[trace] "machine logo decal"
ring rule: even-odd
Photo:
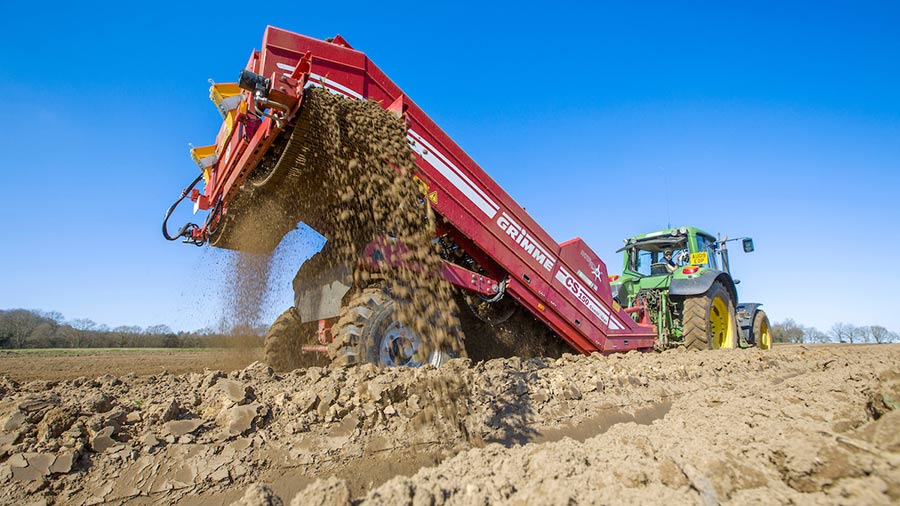
[[[528,231],[513,220],[507,213],[503,212],[501,216],[496,220],[498,227],[527,253],[549,272],[554,266],[556,259],[545,250]]]
[[[602,282],[602,273],[600,267],[593,260],[588,253],[583,250],[580,251],[581,256],[589,265],[592,273],[597,280],[597,281]],[[596,285],[591,283],[592,288],[596,291],[597,289]]]
[[[567,288],[578,300],[602,321],[609,326],[610,330],[618,330],[624,328],[592,295],[582,287],[579,281],[567,271],[564,267],[560,266],[555,277],[557,281]]]

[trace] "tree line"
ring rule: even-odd
[[[836,323],[826,331],[822,331],[812,326],[805,326],[789,318],[781,322],[774,323],[770,329],[772,341],[778,343],[847,343],[851,344],[860,343],[883,343],[900,342],[900,335],[880,325],[859,326],[842,322]]]
[[[204,329],[192,332],[174,331],[167,325],[154,325],[143,328],[136,326],[122,326],[111,328],[88,319],[66,320],[60,312],[19,309],[0,310],[0,349],[43,348],[183,348],[228,347],[238,345],[262,346],[266,327],[233,326],[226,330]],[[804,326],[791,318],[772,324],[770,330],[773,343],[882,343],[900,342],[900,335],[879,325],[858,326],[842,322],[834,324],[828,331],[822,331],[812,326]]]
[[[144,328],[137,326],[122,326],[111,328],[88,319],[74,319],[68,322],[60,312],[20,309],[0,310],[0,349],[45,348],[184,348],[227,347],[239,344],[261,346],[266,327],[235,326],[227,331],[206,329],[193,332],[173,331],[168,325],[154,325]]]

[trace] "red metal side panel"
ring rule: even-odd
[[[603,262],[579,239],[565,243],[562,248],[482,169],[414,103],[405,98],[409,128],[408,137],[411,146],[419,155],[417,162],[430,193],[435,192],[431,199],[435,210],[508,272],[511,278],[508,291],[535,315],[582,352],[623,350],[652,347],[655,334],[652,328],[638,326],[630,317],[614,309]],[[308,51],[312,54],[311,84],[351,98],[381,101],[386,108],[403,95],[401,90],[360,51],[270,27],[266,31],[260,59],[262,74],[269,77],[274,71],[290,74],[300,57]],[[596,273],[593,284],[584,282]]]

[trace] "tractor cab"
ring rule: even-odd
[[[701,269],[723,270],[727,268],[717,262],[718,241],[710,234],[693,227],[681,227],[658,231],[629,238],[624,241],[625,245],[616,252],[624,252],[622,275],[617,280],[617,284],[634,283],[647,288],[662,288],[667,286],[672,278],[696,275]]]
[[[639,244],[632,248],[627,250],[626,269],[643,276],[656,276],[663,275],[667,276],[673,273],[678,267],[682,267],[688,263],[690,252],[686,236],[674,238],[668,238],[658,241],[650,241],[646,244]]]

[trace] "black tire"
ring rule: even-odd
[[[734,348],[735,338],[735,310],[728,290],[721,283],[715,282],[706,293],[698,296],[691,296],[684,298],[682,320],[684,344],[687,349],[698,350],[703,350],[723,348]]]
[[[327,365],[327,359],[319,353],[302,351],[302,346],[315,343],[318,326],[317,322],[311,322],[303,323],[295,308],[291,307],[279,316],[270,327],[265,338],[265,361],[274,369],[282,372],[315,365]]]
[[[771,339],[769,319],[764,311],[758,310],[755,314],[753,320],[752,328],[754,343],[757,348],[764,350],[770,349],[772,344]]]
[[[355,365],[369,363],[382,367],[404,366],[415,367],[430,365],[438,367],[459,355],[448,347],[425,351],[424,340],[397,319],[396,302],[389,293],[380,288],[372,287],[364,290],[350,301],[343,309],[340,317],[332,329],[334,340],[329,347],[329,354],[336,365]],[[455,343],[454,350],[462,349],[461,343]],[[421,354],[428,353],[427,357]]]

